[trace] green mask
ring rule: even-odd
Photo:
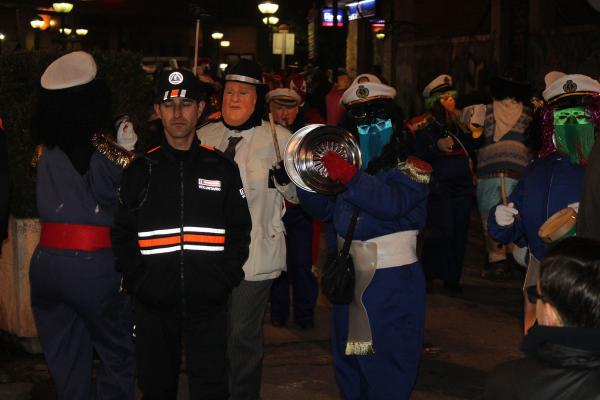
[[[579,165],[587,165],[588,158],[595,141],[594,126],[589,119],[588,115],[583,107],[574,107],[554,111],[554,139],[557,150],[569,156],[572,162]]]

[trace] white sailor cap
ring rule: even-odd
[[[298,106],[302,100],[299,94],[294,90],[287,88],[278,88],[268,92],[266,96],[266,102],[270,103],[271,101],[284,106],[289,107]]]
[[[565,97],[576,95],[598,95],[600,92],[600,83],[597,81],[585,75],[577,74],[567,74],[557,71],[551,71],[545,77],[546,88],[543,92],[542,95],[545,101],[549,103],[553,103]]]
[[[381,83],[381,81],[375,75],[369,74],[359,74],[354,80],[351,85],[343,94],[340,101],[344,105],[350,105],[354,103],[363,102],[379,98],[384,98],[393,99],[396,95],[396,90],[392,87]]]
[[[427,98],[433,94],[445,91],[454,90],[453,84],[453,80],[451,76],[447,74],[442,74],[437,77],[430,82],[424,89],[422,93],[423,97]]]
[[[43,88],[49,90],[59,90],[78,86],[86,84],[95,79],[97,71],[97,67],[93,57],[89,53],[82,51],[75,51],[62,56],[51,63],[46,69],[42,75],[40,82]]]

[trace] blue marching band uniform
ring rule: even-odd
[[[427,206],[427,220],[426,237],[422,253],[422,263],[428,280],[436,278],[441,279],[447,287],[453,288],[458,287],[461,278],[466,248],[471,206],[473,198],[473,186],[468,154],[460,147],[451,152],[441,152],[437,146],[437,141],[446,135],[446,130],[451,130],[454,137],[466,142],[466,136],[457,125],[446,127],[440,124],[433,116],[428,116],[418,127],[415,133],[415,155],[430,164],[433,169]]]
[[[571,204],[579,201],[581,194],[585,167],[573,164],[568,157],[557,152],[536,160],[529,165],[524,175],[508,198],[508,203],[512,202],[519,213],[512,225],[506,226],[500,226],[495,219],[496,206],[490,211],[488,219],[488,229],[491,237],[501,243],[506,244],[514,242],[522,246],[527,245],[531,254],[538,260],[543,260],[546,250],[546,246],[538,234],[539,228],[555,213]]]
[[[116,269],[110,234],[113,217],[118,201],[118,187],[123,167],[130,162],[137,137],[132,129],[127,135],[117,133],[117,144],[98,132],[103,116],[108,113],[107,88],[103,80],[95,79],[97,70],[93,56],[78,50],[58,58],[47,68],[41,78],[40,104],[34,119],[41,145],[36,153],[37,171],[37,206],[41,227],[40,241],[32,257],[30,267],[31,305],[40,340],[59,400],[88,399],[118,400],[132,399],[134,395],[134,347],[131,335],[133,328],[129,296],[119,291],[121,275]],[[94,352],[100,361],[93,380]]]
[[[42,230],[40,242],[32,257],[30,271],[32,309],[46,360],[56,385],[59,399],[85,399],[89,398],[116,399],[133,398],[134,355],[131,335],[133,326],[128,296],[118,292],[121,274],[115,270],[115,258],[111,248],[109,232],[117,202],[117,190],[122,170],[120,166],[98,151],[93,152],[87,174],[80,175],[60,148],[45,149],[39,161],[37,180],[37,204]],[[96,374],[96,389],[92,388],[93,349],[97,352],[102,364]]]
[[[301,328],[306,329],[312,328],[314,321],[314,312],[318,291],[318,285],[312,270],[312,219],[301,207],[294,205],[287,205],[283,220],[286,231],[286,255],[287,271],[283,272],[281,276],[274,280],[271,290],[271,322],[283,325],[287,322],[289,315],[290,291],[290,282],[292,287],[293,319]]]
[[[424,323],[425,297],[423,272],[415,255],[416,233],[426,225],[426,201],[429,190],[428,185],[412,179],[398,168],[379,172],[372,176],[360,170],[346,185],[346,191],[334,197],[312,193],[298,189],[302,207],[314,216],[326,222],[332,222],[338,235],[343,236],[348,229],[354,206],[362,210],[355,226],[354,241],[377,243],[377,269],[362,298],[372,333],[373,354],[354,355],[347,347],[349,328],[349,305],[333,305],[332,348],[337,380],[344,399],[380,398],[385,399],[408,398],[416,379],[420,357]],[[408,258],[408,263],[393,263]]]

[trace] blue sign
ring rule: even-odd
[[[355,2],[346,4],[348,11],[348,20],[354,20],[362,18],[375,16],[376,12],[376,0],[363,0]]]
[[[322,10],[322,26],[330,27],[334,25],[333,10],[332,8],[326,8]],[[343,24],[343,11],[340,7],[337,11],[337,19],[338,23],[337,26],[342,28]]]

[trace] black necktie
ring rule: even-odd
[[[228,138],[229,143],[227,147],[224,152],[225,155],[232,160],[234,160],[236,150],[236,146],[239,141],[242,140],[242,137],[235,137],[233,136]]]

